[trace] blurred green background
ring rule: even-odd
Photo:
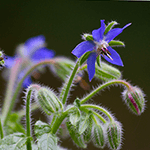
[[[8,0],[6,1],[1,1],[0,8],[0,46],[6,54],[12,56],[14,55],[15,47],[20,43],[25,42],[28,38],[42,34],[45,36],[48,44],[48,48],[53,49],[56,53],[57,56],[66,56],[75,60],[75,57],[71,54],[71,50],[79,43],[82,41],[80,35],[83,33],[90,33],[92,30],[100,27],[100,19],[105,19],[106,24],[114,19],[121,24],[117,27],[122,27],[126,24],[131,22],[133,24],[116,38],[125,42],[126,46],[125,48],[114,48],[120,55],[124,63],[124,67],[119,67],[123,74],[123,78],[125,79],[134,85],[139,85],[146,94],[146,98],[148,101],[148,97],[150,88],[150,73],[149,69],[150,61],[150,46],[149,42],[150,30],[150,20],[149,16],[150,12],[150,3],[146,2],[121,2],[79,1],[52,1],[48,0],[42,1],[38,0],[22,1],[17,0],[15,1]],[[136,116],[127,110],[129,109],[124,105],[120,96],[123,88],[115,87],[111,87],[109,90],[107,89],[100,94],[93,98],[93,103],[101,104],[110,110],[123,125],[124,133],[122,150],[146,150],[150,149],[150,123],[149,112],[150,114],[149,102],[147,102],[145,112],[140,116]],[[61,81],[57,78],[49,71],[47,73],[42,75],[39,82],[54,88],[57,90],[61,85]],[[74,150],[78,148],[72,143],[70,137],[65,139],[61,139],[61,145]],[[6,82],[1,79],[1,85],[0,89],[1,99],[2,100],[5,92]],[[72,93],[80,97],[87,92],[85,92],[78,86]],[[92,144],[89,144],[87,149],[96,149]],[[97,81],[93,80],[90,84],[95,85]],[[34,116],[41,119],[38,115]]]

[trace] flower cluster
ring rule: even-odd
[[[122,28],[118,28],[112,29],[105,34],[104,35],[106,27],[104,21],[105,20],[101,20],[101,27],[98,29],[92,31],[92,37],[94,37],[90,40],[84,41],[80,43],[76,46],[72,52],[75,56],[79,58],[84,54],[87,52],[91,51],[87,60],[87,68],[90,82],[94,76],[95,72],[95,64],[97,56],[100,55],[104,58],[109,62],[116,65],[123,66],[123,63],[118,53],[108,44],[118,35],[127,27],[132,24],[130,23],[126,25]]]
[[[17,48],[17,52],[15,56],[11,57],[12,56],[7,56],[7,58],[5,62],[5,66],[8,68],[10,68],[14,66],[18,59],[22,59],[21,60],[20,72],[18,76],[19,81],[25,74],[29,66],[31,66],[33,64],[37,63],[46,59],[48,59],[53,58],[55,54],[54,51],[50,50],[51,49],[46,48],[45,37],[42,35],[38,35],[40,36],[33,37],[29,39],[23,44],[18,46]],[[24,81],[23,83],[23,87],[25,88],[29,85],[31,84],[32,80],[30,75],[28,75]]]

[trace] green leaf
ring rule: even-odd
[[[55,135],[48,133],[49,134],[46,133],[41,136],[37,138],[38,144],[38,148],[41,150],[57,150],[57,145],[58,139]]]
[[[70,135],[72,139],[76,145],[82,148],[86,148],[87,147],[85,143],[82,135],[79,135],[77,130],[70,122],[66,122],[67,127]]]
[[[114,25],[119,24],[115,21],[113,21],[109,23],[106,28],[104,34],[106,34],[111,30]]]
[[[25,130],[21,123],[20,124],[20,119],[17,113],[12,113],[10,116],[8,121],[7,126],[4,127],[5,134],[7,135],[12,134],[15,132],[20,132],[25,134]]]
[[[84,140],[86,143],[90,142],[90,141],[92,137],[91,138],[93,124],[92,115],[92,113],[89,117],[89,124],[85,131],[83,137],[84,135]]]
[[[125,44],[121,41],[117,40],[113,40],[108,43],[110,47],[111,45],[112,47],[115,46],[125,46]]]
[[[12,150],[26,150],[26,144],[27,138],[24,134],[20,133],[13,133],[15,134],[11,134],[7,136],[6,136],[1,140],[0,141],[0,149],[3,150],[7,150],[5,149]]]
[[[89,52],[87,52],[80,57],[80,65],[79,63],[80,66],[86,61],[88,57],[91,52],[90,50]]]
[[[34,131],[37,138],[42,135],[46,133],[49,133],[51,131],[50,126],[50,125],[39,120],[39,122],[38,120],[35,124]]]

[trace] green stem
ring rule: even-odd
[[[30,106],[31,98],[32,90],[29,90],[27,95],[26,102],[26,136],[28,137],[27,142],[27,150],[32,150],[31,141],[31,132],[30,117]]]
[[[73,107],[72,107],[70,108],[64,112],[59,116],[57,117],[53,124],[51,129],[51,133],[55,134],[57,131],[59,127],[63,121],[67,116],[69,112],[77,108]]]
[[[108,111],[101,107],[96,105],[88,104],[86,105],[82,105],[81,107],[82,109],[87,108],[91,108],[96,109],[102,112],[108,117],[110,121],[113,121],[114,120],[113,117]],[[102,121],[106,123],[106,120]]]
[[[64,87],[63,87],[61,92],[60,95],[60,99],[61,99],[63,104],[65,104],[69,91],[74,78],[74,76],[75,76],[78,69],[79,63],[79,59],[78,59],[75,66],[69,79],[64,85]]]
[[[27,112],[23,109],[17,112],[17,113],[20,120],[21,120],[21,119],[26,113]],[[35,111],[34,110],[39,108],[39,105],[36,103],[32,103],[31,107],[31,111]]]
[[[2,140],[4,136],[3,131],[1,119],[0,120],[0,132],[1,138]]]
[[[20,81],[17,86],[17,88],[16,88],[13,96],[11,100],[11,98],[7,100],[9,100],[9,105],[6,105],[5,109],[4,110],[3,115],[4,127],[6,125],[11,112],[14,105],[16,99],[21,87],[24,80],[33,70],[42,65],[53,63],[55,62],[53,61],[55,60],[52,59],[48,60],[42,61],[38,63],[31,67]]]
[[[81,100],[81,104],[85,103],[86,102],[92,97],[96,94],[101,90],[104,89],[104,88],[109,86],[113,84],[120,84],[125,85],[129,90],[131,87],[131,85],[125,81],[123,80],[112,80],[110,81],[105,83],[101,85],[94,90],[88,95]]]
[[[8,76],[10,76],[7,86],[6,95],[5,93],[4,103],[2,109],[2,122],[4,123],[4,127],[6,124],[7,119],[8,121],[8,117],[10,114],[9,109],[11,108],[12,110],[12,98],[14,89],[14,85],[17,78],[18,73],[20,68],[21,63],[22,63],[21,59],[17,59],[19,60],[16,60],[16,65],[15,63],[14,67],[12,67],[10,71],[10,75]]]

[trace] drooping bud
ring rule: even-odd
[[[97,65],[95,65],[95,76],[104,81],[108,81],[113,79],[117,79],[121,78],[121,72],[116,68],[110,65],[108,65],[108,64],[101,61],[100,63],[100,67]]]
[[[115,150],[119,150],[121,147],[122,129],[121,124],[119,122],[115,121],[116,122],[110,122],[108,125],[106,130],[107,134],[107,139],[108,139],[107,143],[110,148],[110,149]]]
[[[138,115],[139,115],[143,112],[145,107],[145,103],[144,94],[140,88],[136,87],[132,87],[130,88],[125,90],[122,94],[124,100],[130,110],[134,113]]]
[[[55,113],[60,111],[61,109],[62,111],[63,106],[61,102],[53,91],[54,90],[52,90],[49,88],[45,87],[41,87],[36,93],[36,99],[37,101],[45,112],[49,115],[52,113]]]
[[[94,132],[93,137],[94,135],[93,142],[95,146],[100,148],[104,148],[106,140],[105,139],[105,135],[104,130],[101,124],[95,124],[94,127]]]

